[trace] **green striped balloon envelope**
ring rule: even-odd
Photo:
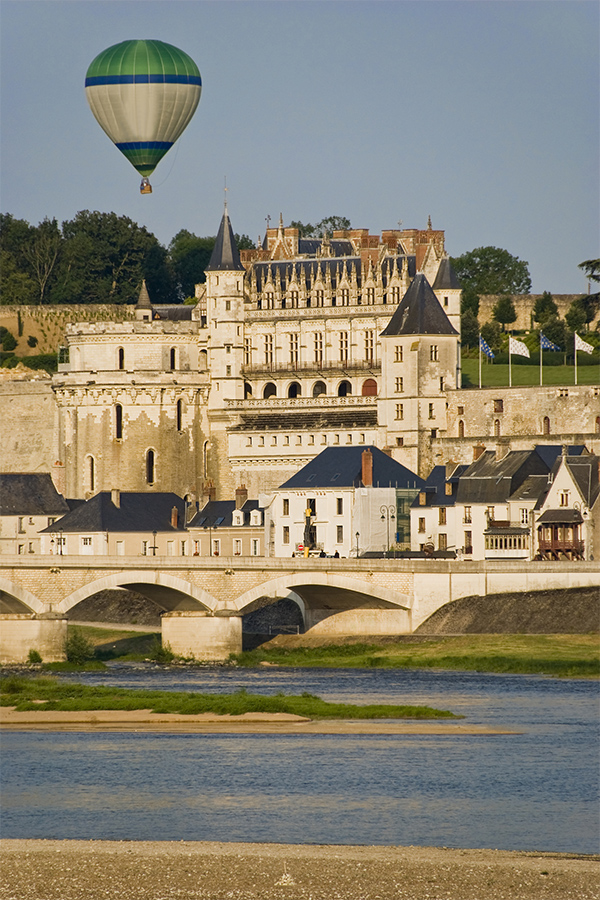
[[[201,95],[201,76],[198,68],[190,56],[173,46],[158,40],[128,40],[106,49],[95,58],[88,69],[85,81],[86,96],[95,118],[108,136],[142,176],[147,177],[183,132],[196,110]]]

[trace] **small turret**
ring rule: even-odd
[[[153,308],[149,296],[145,280],[143,280],[135,310],[135,316],[138,321],[146,321],[151,322],[153,317]]]

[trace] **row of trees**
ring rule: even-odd
[[[186,297],[193,296],[195,284],[205,281],[204,273],[215,243],[215,236],[199,237],[184,229],[179,232],[165,249],[151,232],[124,216],[83,210],[60,226],[56,219],[47,219],[35,226],[7,214],[0,214],[0,304],[24,304],[132,303],[136,301],[142,280],[146,280],[153,303],[183,302]],[[236,236],[240,249],[255,246],[247,235]]]
[[[513,256],[505,250],[493,247],[481,247],[452,259],[453,267],[462,286],[461,305],[462,344],[467,347],[477,347],[480,333],[494,351],[499,350],[502,342],[502,333],[518,319],[514,297],[531,291],[531,281],[527,263]],[[536,299],[533,312],[533,320],[541,331],[555,344],[564,348],[573,344],[573,332],[587,331],[600,307],[600,293],[595,293],[582,296],[573,301],[563,320],[560,316],[558,308],[551,294],[546,291]],[[478,317],[480,296],[487,294],[499,295],[492,313],[493,321],[480,327]],[[600,282],[600,260],[586,260],[579,265],[590,281]]]

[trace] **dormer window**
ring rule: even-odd
[[[244,515],[241,510],[237,510],[233,512],[232,522],[233,526],[243,526],[244,522]]]
[[[261,526],[261,514],[260,510],[252,510],[250,516],[250,526]],[[257,555],[256,553],[252,555]]]

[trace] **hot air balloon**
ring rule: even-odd
[[[198,68],[190,56],[172,45],[156,40],[128,40],[110,47],[99,54],[89,66],[85,81],[86,98],[96,119],[107,135],[143,177],[140,190],[144,194],[152,192],[148,177],[189,123],[197,107],[201,92],[201,77]]]

